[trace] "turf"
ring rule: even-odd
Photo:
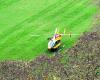
[[[67,33],[71,32],[72,33],[76,33],[81,34],[78,36],[72,36],[71,38],[68,36],[64,36],[62,40],[63,44],[64,45],[65,45],[64,49],[69,48],[76,42],[78,38],[83,32],[89,30],[91,27],[90,23],[91,24],[93,17],[96,12],[96,7],[92,5],[90,5],[91,0],[41,0],[43,1],[39,0],[0,0],[0,60],[14,60],[19,59],[28,60],[33,59],[37,56],[39,55],[46,54],[48,41],[47,38],[52,36],[52,35],[54,32],[56,27],[60,29],[60,32],[63,32],[63,29],[66,28]],[[31,35],[36,35],[34,34],[40,34],[41,36],[33,36]],[[44,35],[44,34],[48,34],[49,35]]]

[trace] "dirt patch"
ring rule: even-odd
[[[98,9],[96,10],[98,10],[92,24],[93,25],[90,31],[93,32],[99,32],[100,34],[100,0],[94,0],[93,3],[94,5],[95,3]]]
[[[27,78],[29,78],[32,73],[31,74],[32,71],[27,62],[22,61],[18,62],[20,61],[3,61],[5,62],[0,62],[0,80],[30,80]]]
[[[100,0],[94,0],[92,1],[93,3],[94,4],[99,7],[100,7]]]
[[[98,66],[100,68],[100,37],[99,33],[95,32],[90,33],[92,32],[88,33],[83,33],[85,34],[81,37],[80,38],[78,42],[70,49],[68,51],[69,56],[70,54],[71,59],[70,63],[74,66],[74,65],[79,67],[74,69],[78,69],[76,73],[77,75],[78,76],[79,76],[78,71],[82,71],[82,74],[84,74],[84,78],[87,80],[87,79],[92,80],[96,79],[97,80],[98,80],[100,76],[100,72],[99,71],[100,70],[99,68],[99,70],[97,71],[96,72]],[[96,74],[99,72],[99,74],[99,75]]]
[[[93,25],[90,31],[91,32],[98,32],[100,35],[100,13],[99,11],[95,17],[94,22],[93,20]]]
[[[75,44],[77,45],[75,45],[70,49],[67,51],[70,53],[74,53],[72,54],[77,53],[94,53],[92,52],[97,53],[99,53],[100,51],[100,37],[99,33],[95,32],[91,32],[93,33],[83,33],[85,34],[81,37],[80,38],[78,42]],[[94,51],[94,49],[95,49],[95,50]]]

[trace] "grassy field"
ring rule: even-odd
[[[91,0],[41,0],[43,1],[39,0],[0,0],[0,60],[24,59],[29,60],[34,58],[39,55],[44,54],[47,50],[47,45],[48,41],[47,38],[53,35],[50,34],[53,34],[56,27],[60,29],[60,32],[63,32],[63,29],[66,28],[67,32],[76,33],[80,34],[79,36],[72,36],[71,38],[68,36],[63,37],[62,41],[65,46],[65,49],[71,47],[76,41],[81,34],[83,32],[89,30],[91,27],[91,23],[93,16],[96,12],[96,7],[92,6],[94,5],[89,5],[89,4]],[[34,34],[39,34],[42,36],[37,37],[33,37]],[[43,34],[49,34],[44,36]]]

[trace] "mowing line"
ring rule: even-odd
[[[12,27],[10,29],[8,28],[8,29],[6,29],[5,31],[2,32],[6,32],[4,36],[2,36],[4,38],[9,33],[10,34],[19,29],[22,29],[20,28],[22,24],[24,24],[26,22],[26,23],[28,22],[29,23],[31,18],[33,18],[33,16],[34,16],[34,20],[38,19],[40,17],[44,16],[45,14],[47,14],[47,12],[50,12],[52,9],[55,9],[56,7],[58,7],[59,4],[61,4],[61,2],[59,3],[58,1],[57,3],[54,4],[49,6],[50,6],[45,9],[39,12],[37,15],[34,15],[26,19],[18,24]],[[44,11],[48,11],[45,13]],[[36,16],[39,15],[39,16]],[[41,14],[41,13],[43,13]],[[65,0],[64,0],[65,1]],[[65,3],[65,2],[64,2]],[[43,14],[43,15],[42,15]]]
[[[8,30],[8,32],[7,31],[4,31],[7,32],[6,35],[4,35],[4,37],[2,36],[2,38],[4,42],[4,37],[7,38],[7,36],[6,36],[7,34],[9,34],[9,37],[11,34],[16,33],[16,31],[26,27],[24,27],[24,25],[23,25],[23,27],[21,27],[23,23],[24,24],[24,22],[27,22],[28,19],[27,19],[24,21],[18,24],[15,27],[11,28],[11,30]],[[20,27],[21,27],[21,28]],[[9,32],[9,33],[8,33]]]
[[[15,3],[21,1],[19,0],[2,0],[4,1],[0,1],[0,9],[3,9],[9,6],[10,6]]]
[[[90,14],[90,11],[85,10],[88,11],[84,14],[82,14],[84,15],[82,16],[86,18],[83,19],[80,18],[82,17],[81,15],[79,15],[72,21],[68,24],[66,25],[69,25],[76,21],[81,19],[81,22],[79,23],[84,22],[85,19],[87,18],[88,20],[89,16],[90,18],[92,14],[92,11],[90,16]],[[11,44],[11,45],[15,45],[17,42],[17,40],[15,44]],[[85,17],[87,14],[88,14],[88,17]],[[4,50],[6,49],[5,47]],[[19,41],[20,41],[20,40],[19,39]],[[3,49],[2,48],[2,50],[3,50]]]
[[[91,17],[92,14],[92,12],[91,12],[91,15],[89,15],[89,13],[88,13],[88,17],[86,17],[86,14],[84,15],[85,16],[84,19],[78,18],[78,19],[81,19],[81,22],[80,23],[82,23],[87,20],[86,19],[89,19],[89,17]],[[19,44],[17,44],[18,42],[21,41],[23,38],[26,38],[27,36],[29,39],[30,37],[28,37],[28,34],[21,38],[20,40],[16,41],[16,43],[15,42],[16,46],[14,46],[14,49],[15,47],[19,47]],[[28,51],[30,49],[30,47],[33,47],[33,45],[32,45],[33,43],[28,44],[29,46],[27,46]],[[5,49],[10,49],[9,51],[12,51],[11,48],[8,48],[6,47],[4,50],[3,49],[4,53],[7,51],[4,51]],[[75,26],[78,25],[78,24],[73,23],[74,22],[74,20],[72,21],[73,25],[75,24]],[[21,31],[18,33],[17,36],[18,34],[21,34],[20,36],[22,36],[24,34],[20,33]],[[70,24],[69,25],[71,25],[71,22],[69,22]],[[39,42],[37,46],[40,44]],[[79,16],[82,17],[82,15]],[[28,52],[26,51],[25,53]],[[30,54],[31,54],[32,52],[30,51],[31,53]],[[77,19],[76,20],[78,22]],[[78,17],[79,15],[77,16]],[[38,42],[38,41],[35,41]],[[12,45],[9,45],[12,46]],[[56,21],[56,22],[58,22]],[[65,14],[65,13],[64,13]],[[63,16],[64,17],[64,16]],[[55,21],[54,21],[55,22]],[[82,22],[83,21],[83,22]],[[43,28],[43,27],[42,27]],[[27,28],[26,28],[27,29]],[[22,29],[21,29],[22,30]],[[38,29],[37,29],[38,30]],[[32,40],[31,40],[32,41]],[[43,40],[42,40],[43,41]],[[8,43],[9,44],[9,43]],[[43,44],[43,43],[42,43]],[[14,44],[13,44],[14,45]],[[41,48],[41,47],[40,47]],[[22,51],[21,52],[22,52]]]
[[[20,35],[23,36],[22,38],[25,36],[29,36],[31,34],[28,32],[33,32],[32,31],[32,29],[29,30],[28,28],[28,31],[25,35]],[[81,13],[84,13],[86,11],[90,9],[91,8],[84,8],[84,11],[82,9]],[[80,15],[78,16],[79,15],[72,17],[75,18],[80,17]],[[41,25],[42,28],[44,28],[42,27],[47,25],[47,24],[43,25],[44,26]],[[36,29],[35,32],[39,31],[40,30]],[[21,31],[19,32],[23,32],[25,31]],[[52,22],[55,23],[55,21]],[[20,40],[16,41],[17,42]],[[80,14],[79,12],[78,14]],[[64,18],[63,16],[62,18]],[[83,14],[81,14],[81,15],[82,15]],[[20,39],[21,41],[21,38]],[[83,11],[83,12],[82,12],[82,11]],[[31,31],[30,31],[30,30],[31,30]]]
[[[7,28],[7,31],[3,31],[6,32],[9,30],[13,29],[12,30],[12,32],[14,28],[15,30],[15,27],[24,23],[24,22],[28,22],[29,24],[28,19],[29,21],[32,17],[33,16],[35,17],[38,13],[38,15],[46,10],[47,12],[48,10],[48,12],[52,10],[52,9],[57,7],[57,5],[60,5],[62,0],[61,1],[53,4],[49,6],[43,10],[39,12],[35,15],[33,15],[28,18],[16,25],[12,27],[11,28],[11,29]],[[63,0],[65,1],[67,0]],[[45,12],[44,14],[46,14]],[[36,18],[38,18],[37,16]],[[64,1],[64,3],[65,3],[65,2]],[[40,16],[41,16],[41,15],[40,14]],[[18,30],[18,27],[17,28]],[[19,28],[20,28],[20,27],[19,26]],[[8,34],[9,33],[7,33],[7,34]]]
[[[11,38],[10,40],[12,40]],[[11,45],[10,43],[9,45]],[[22,31],[21,30],[21,32],[22,32]],[[18,34],[17,33],[17,35],[18,35]],[[14,36],[15,36],[15,35],[14,34]],[[7,42],[8,42],[8,41],[7,40]],[[14,41],[14,43],[15,43],[15,42]],[[4,44],[5,44],[5,43],[4,42]],[[4,48],[3,47],[3,49],[4,49]]]
[[[72,3],[70,6],[65,6],[63,8],[59,9],[57,12],[54,13],[52,15],[46,16],[46,18],[50,18],[50,21],[52,17],[56,17],[59,16],[60,14],[63,14],[66,13],[66,15],[69,15],[70,13],[73,13],[72,11],[74,11],[76,8],[80,8],[80,6],[84,5],[83,6],[86,6],[88,4],[89,0],[85,0],[80,2],[81,2],[75,5],[75,3],[78,3],[76,1]],[[66,10],[67,7],[67,10]],[[75,5],[75,6],[74,5]],[[65,10],[66,10],[66,11]],[[50,17],[51,17],[51,18]]]
[[[22,28],[21,26],[20,30]],[[18,23],[18,25],[19,25],[19,24]],[[14,32],[14,29],[13,30]],[[5,32],[6,32],[6,31],[5,30]]]
[[[48,15],[48,13],[53,11],[57,10],[58,7],[58,11],[60,6],[60,8],[65,5],[68,5],[66,6],[71,5],[71,2],[72,4],[74,0],[67,0],[69,1],[64,0],[66,1],[64,2],[61,4],[62,3],[58,4],[54,4],[54,5],[47,8],[35,15],[31,16],[31,17],[28,22],[30,23],[34,21],[35,19]],[[62,6],[61,7],[61,5],[62,5]]]
[[[33,50],[30,49],[33,49],[34,45],[33,47],[34,43],[29,43],[31,44],[28,44],[26,49],[24,49],[28,51],[25,51],[25,53],[21,54],[22,58],[25,59],[27,59],[25,58],[28,56],[24,56],[22,55],[26,55],[24,54],[27,53],[29,53],[29,50],[30,52],[31,57],[27,58],[28,59],[31,59],[29,58],[33,59],[33,56],[37,56],[41,54],[39,50],[35,52]],[[43,44],[39,43],[40,44],[34,46],[37,48],[38,46],[39,48],[41,51],[41,52],[46,51],[44,50],[46,49],[39,45],[44,45],[44,43],[47,43],[45,41],[41,41],[42,43]],[[86,20],[85,21],[81,23],[81,24],[85,25],[83,24],[88,21],[88,19]],[[43,40],[42,38],[41,40]],[[34,54],[32,53],[34,52]],[[32,40],[32,42],[33,42],[33,41]],[[36,42],[35,41],[35,43],[36,43]],[[45,46],[45,47],[46,47],[47,46]],[[37,49],[35,49],[35,50],[36,50]],[[38,54],[37,55],[37,53],[38,53]],[[18,57],[17,56],[17,58],[18,58]]]

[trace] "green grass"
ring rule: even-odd
[[[78,38],[81,34],[82,32],[87,31],[91,28],[91,25],[90,25],[93,18],[93,16],[96,12],[96,7],[92,5],[89,5],[89,4],[91,0],[41,0],[1,0],[0,3],[0,60],[4,60],[21,59],[28,60],[33,59],[37,56],[42,54],[46,54],[47,46],[48,43],[47,38],[53,35],[50,34],[53,34],[56,27],[58,27],[62,33],[63,31],[63,29],[66,28],[68,32],[80,34],[79,36],[72,36],[71,38],[68,36],[64,36],[62,40],[62,41],[65,46],[65,48],[63,49],[69,48],[76,42]],[[36,37],[31,36],[34,34],[39,34],[42,36]],[[44,36],[43,34],[49,34]]]

